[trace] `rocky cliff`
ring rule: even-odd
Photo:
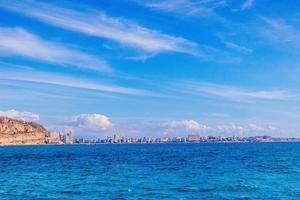
[[[48,131],[42,126],[36,123],[32,122],[28,122],[22,121],[0,116],[0,145],[19,144],[43,144],[45,143],[45,139],[48,133]]]

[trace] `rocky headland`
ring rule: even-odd
[[[41,125],[33,122],[28,122],[22,121],[0,116],[0,145],[8,145],[29,144],[45,144],[45,140],[48,134],[49,134],[47,130]]]

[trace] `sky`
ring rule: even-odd
[[[300,21],[300,1],[244,0],[81,0],[76,1],[66,0],[37,1],[33,0],[0,0],[0,115],[42,123],[49,131],[62,131],[73,130],[76,137],[100,138],[117,133],[127,136],[144,137],[184,136],[188,134],[240,136],[268,135],[278,137],[300,137],[300,78]]]

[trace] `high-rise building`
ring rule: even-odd
[[[115,142],[113,143],[120,143],[122,139],[122,136],[118,134],[115,134],[114,137],[113,141]]]
[[[189,135],[188,135],[187,139],[189,140],[187,141],[194,142],[200,141],[201,138],[199,134],[191,134]]]
[[[52,144],[60,144],[62,142],[60,137],[60,133],[58,132],[50,132],[49,135],[49,143]]]
[[[63,136],[63,142],[66,144],[73,144],[73,134],[70,130],[66,135]]]

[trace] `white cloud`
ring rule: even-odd
[[[224,42],[227,47],[236,51],[242,53],[248,54],[253,52],[253,50],[243,46],[237,44],[232,42]]]
[[[113,18],[101,12],[92,11],[92,10],[79,11],[58,7],[43,3],[34,1],[18,1],[11,0],[0,3],[0,7],[5,8],[9,10],[18,12],[37,19],[46,23],[63,28],[102,38],[108,39],[133,48],[141,50],[148,53],[171,52],[178,52],[192,54],[197,54],[197,45],[189,40],[179,37],[172,36],[155,31],[138,25],[133,22],[120,18]]]
[[[227,1],[225,0],[198,0],[194,1],[188,0],[152,0],[148,1],[136,0],[135,1],[144,6],[157,10],[159,10],[167,12],[177,13],[182,15],[191,16],[208,16],[215,15],[214,10],[215,9],[221,7],[223,7],[227,5]]]
[[[203,116],[213,118],[226,118],[230,117],[230,114],[226,113],[203,113]]]
[[[56,64],[60,64],[74,66],[80,68],[84,68],[107,72],[112,70],[105,61],[101,59],[78,51],[70,49],[61,44],[48,41],[44,40],[33,34],[28,32],[21,28],[0,28],[0,56],[8,56],[15,55],[24,57],[43,61]]]
[[[233,124],[215,125],[208,125],[202,124],[194,120],[181,120],[177,121],[171,121],[163,123],[164,131],[165,133],[172,134],[179,134],[183,135],[184,134],[195,133],[207,135],[220,135],[227,136],[234,135],[239,136],[252,135],[273,134],[279,131],[278,130],[278,129],[270,125],[260,125],[252,123],[246,124],[239,124],[231,123]]]
[[[184,129],[190,131],[196,131],[204,129],[206,129],[206,126],[202,125],[197,122],[193,120],[184,120],[180,121],[172,121],[165,124],[165,126],[173,129]]]
[[[273,133],[278,131],[278,129],[273,126],[269,125],[259,125],[251,123],[249,124],[244,124],[240,125],[232,123],[233,124],[221,125],[220,125],[213,127],[213,129],[216,133],[223,134],[234,134],[242,136],[245,135],[250,135],[261,134],[259,135],[266,134],[273,134]]]
[[[241,6],[241,10],[244,10],[249,9],[253,6],[254,2],[254,0],[245,0],[243,4]]]
[[[213,135],[214,136],[244,136],[267,135],[277,136],[281,132],[278,128],[268,124],[244,123],[239,124],[235,123],[217,124],[205,124],[195,120],[190,119],[184,120],[167,120],[169,121],[161,120],[139,120],[137,124],[137,120],[123,120],[113,123],[107,116],[99,114],[81,114],[67,118],[64,123],[59,126],[50,128],[52,130],[61,130],[70,129],[74,130],[75,134],[79,136],[95,138],[109,136],[118,133],[124,136],[133,137],[161,137],[166,135],[173,136],[185,136],[189,134],[199,134],[205,136]]]
[[[299,46],[300,40],[300,32],[295,27],[284,20],[279,18],[275,18],[277,19],[261,16],[261,21],[262,19],[263,24],[259,24],[258,31],[259,29],[260,33],[265,39],[275,41],[282,43],[289,43],[295,46]]]
[[[228,99],[235,101],[250,102],[256,100],[288,100],[292,98],[293,96],[288,93],[287,91],[283,90],[252,90],[240,87],[239,87],[224,85],[206,83],[196,82],[184,82],[179,85],[184,89],[178,90],[188,93],[196,95],[209,96],[213,96],[220,97]]]
[[[28,70],[6,69],[2,66],[3,68],[0,67],[0,80],[4,80],[23,81],[41,84],[48,84],[66,87],[81,89],[86,90],[90,90],[106,92],[121,94],[135,95],[150,96],[155,96],[155,94],[149,91],[139,89],[124,87],[117,85],[100,83],[78,78],[60,75],[55,74],[51,73],[39,72],[34,70],[26,69]]]
[[[69,124],[74,125],[72,126],[76,129],[80,128],[79,129],[82,131],[86,130],[87,131],[91,131],[95,132],[100,131],[105,131],[112,128],[113,126],[113,124],[107,116],[99,114],[79,114],[81,115],[72,116],[68,121]]]
[[[20,112],[13,109],[12,110],[2,111],[0,109],[0,116],[3,116],[11,118],[25,121],[34,122],[39,121],[39,117],[40,118],[38,114],[33,113],[29,112]]]

